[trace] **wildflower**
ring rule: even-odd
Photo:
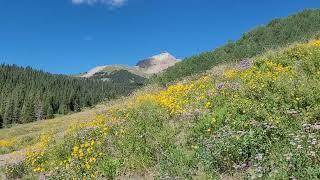
[[[18,141],[14,138],[12,139],[6,139],[0,140],[0,147],[10,147],[14,146],[17,142]]]
[[[244,59],[239,63],[238,68],[240,70],[244,70],[249,69],[252,65],[251,60],[249,59]]]
[[[224,88],[225,84],[226,83],[222,82],[218,84],[217,87],[218,90],[222,90]]]
[[[73,152],[78,152],[79,148],[78,146],[74,146],[73,148]]]
[[[197,149],[200,148],[196,145],[192,145],[191,148],[193,149]]]
[[[211,102],[207,102],[205,105],[206,108],[210,108],[211,106]]]

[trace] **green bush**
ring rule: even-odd
[[[6,165],[5,170],[5,172],[6,178],[11,179],[16,179],[21,178],[27,174],[28,170],[26,166],[23,162],[17,162],[19,163],[10,164]]]

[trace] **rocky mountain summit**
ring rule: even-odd
[[[168,52],[165,52],[158,55],[153,56],[149,58],[139,61],[136,66],[137,66],[143,70],[146,74],[156,74],[174,65],[178,60]]]
[[[119,65],[114,65],[100,66],[96,67],[81,75],[79,76],[81,77],[88,78],[103,74],[108,74],[121,70],[125,70],[133,74],[135,74],[139,76],[147,77],[153,74],[156,74],[161,72],[174,65],[179,60],[167,52],[165,52],[139,61],[136,65],[137,66]]]

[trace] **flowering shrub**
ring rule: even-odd
[[[30,166],[34,172],[43,172],[47,170],[48,162],[47,156],[45,153],[47,152],[49,145],[49,144],[52,139],[51,135],[48,135],[45,134],[41,135],[38,143],[33,146],[28,148],[26,154],[26,164]]]
[[[108,156],[104,150],[103,145],[103,140],[109,135],[109,131],[112,126],[113,118],[108,119],[103,115],[97,115],[93,121],[84,122],[73,126],[68,130],[65,137],[66,141],[60,146],[55,147],[60,149],[54,149],[54,151],[58,151],[57,155],[55,155],[59,157],[53,157],[58,159],[56,164],[53,164],[55,171],[53,172],[54,176],[63,175],[62,177],[88,179],[92,178],[95,179],[100,173],[97,167],[99,163],[103,156]]]
[[[169,86],[166,90],[160,91],[158,95],[156,97],[156,102],[166,109],[171,113],[169,114],[174,114],[183,113],[187,111],[189,106],[191,105],[195,105],[195,102],[200,103],[200,107],[197,108],[205,107],[208,108],[212,105],[211,104],[208,100],[208,96],[214,93],[214,87],[212,82],[210,82],[210,77],[203,77],[200,79],[190,83],[173,85]],[[195,106],[191,107],[195,109]]]
[[[173,115],[185,113],[189,110],[196,108],[207,108],[211,107],[211,103],[208,98],[214,93],[215,89],[212,80],[209,76],[205,76],[197,80],[186,83],[179,83],[175,85],[171,85],[164,90],[162,90],[156,94],[148,95],[138,96],[135,104],[139,104],[143,102],[149,101],[158,104],[169,112],[169,114]]]

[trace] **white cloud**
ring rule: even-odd
[[[75,4],[79,5],[82,4],[92,5],[99,4],[105,5],[111,7],[111,8],[120,7],[126,4],[128,0],[72,0],[72,3]]]

